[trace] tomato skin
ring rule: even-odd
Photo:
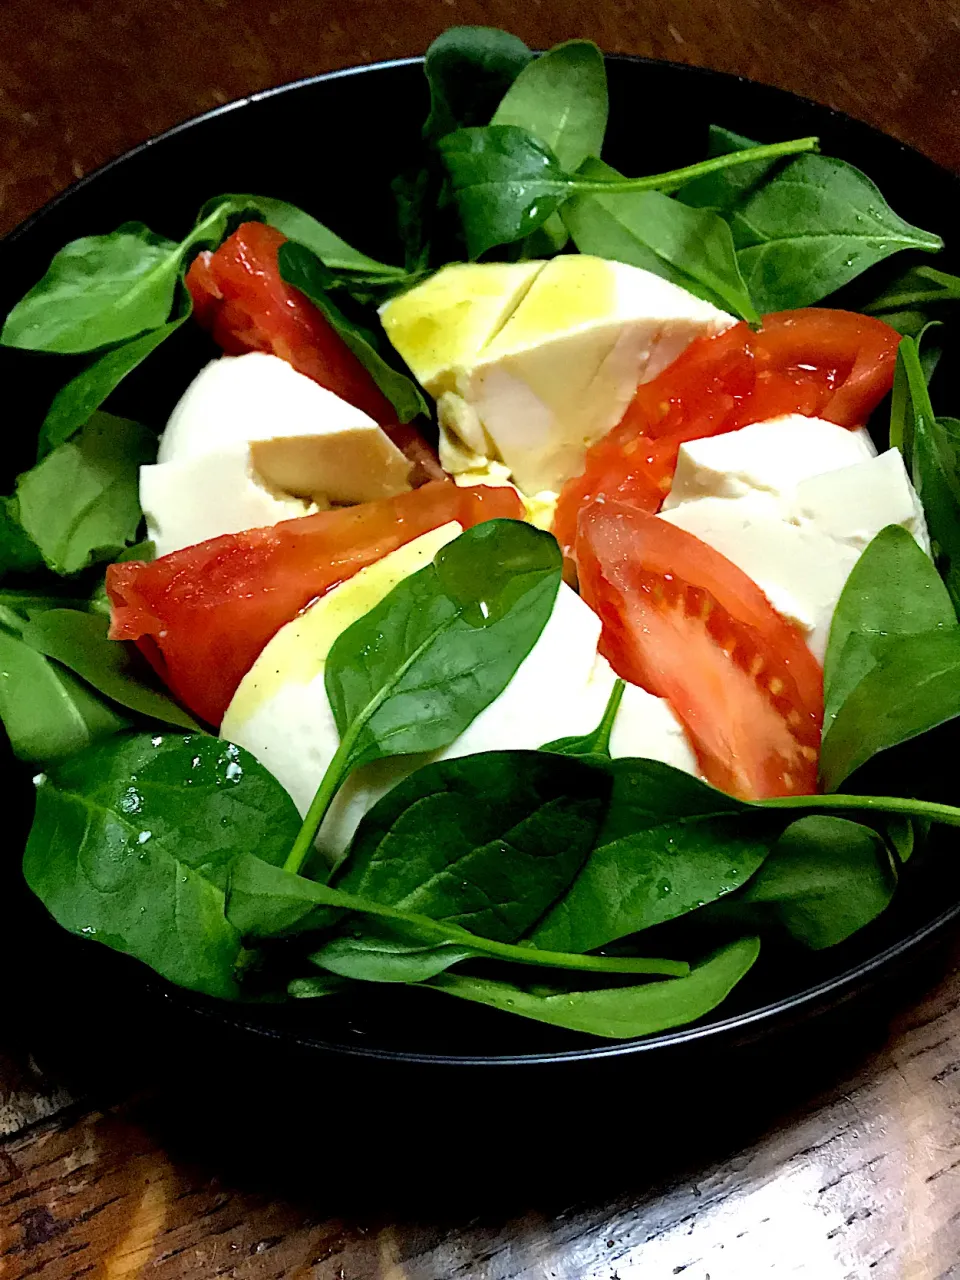
[[[579,523],[577,553],[582,595],[603,621],[601,649],[619,675],[668,700],[691,737],[703,774],[714,786],[747,799],[815,793],[823,707],[821,670],[796,628],[779,617],[758,587],[738,568],[696,537],[646,512],[619,502],[596,502],[582,512]]]
[[[192,297],[195,317],[227,354],[236,355],[257,351],[276,355],[313,380],[371,416],[416,466],[413,483],[446,478],[433,451],[414,427],[397,423],[395,410],[364,367],[316,307],[303,293],[281,280],[277,253],[287,237],[265,223],[250,222],[242,224],[215,252],[202,251],[190,266],[185,281]]]
[[[309,603],[365,567],[426,532],[457,519],[465,528],[495,517],[523,519],[523,506],[513,488],[430,483],[398,497],[311,515],[264,528],[226,535],[174,552],[151,563],[127,562],[108,566],[105,585],[111,605],[111,639],[135,641],[167,686],[186,707],[210,724],[218,726],[239,683],[273,635]]]
[[[899,334],[875,318],[827,308],[807,308],[767,315],[759,332],[753,333],[741,322],[716,337],[696,339],[656,380],[640,385],[620,424],[587,451],[584,473],[568,481],[560,496],[553,528],[567,556],[573,553],[578,512],[589,502],[600,498],[622,500],[650,512],[657,511],[672,482],[679,447],[684,442],[792,413],[819,417],[850,428],[862,425],[892,385]]]

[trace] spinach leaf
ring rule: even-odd
[[[589,155],[600,155],[606,129],[609,107],[605,66],[602,54],[592,42],[575,40],[557,46],[526,65],[504,97],[490,123],[522,127],[551,149],[561,165],[569,172],[575,172]],[[567,231],[556,213],[523,245],[521,257],[550,256],[563,248],[568,238]]]
[[[71,758],[38,781],[36,814],[24,857],[24,873],[28,884],[62,927],[143,960],[164,977],[190,989],[225,998],[238,996],[235,967],[241,953],[239,934],[224,916],[224,889],[232,862],[252,846],[267,863],[281,860],[300,823],[292,802],[274,778],[241,749],[203,734],[166,736],[130,735],[120,737]]]
[[[903,335],[917,338],[933,319],[944,318],[960,300],[960,277],[925,266],[912,266],[888,285],[875,298],[862,304],[860,309],[867,314],[876,315]]]
[[[724,946],[699,963],[688,976],[664,982],[583,990],[555,987],[524,988],[512,983],[445,973],[425,984],[428,988],[556,1026],[607,1038],[626,1039],[651,1034],[698,1020],[721,1003],[752,966],[759,952],[759,939],[750,936]]]
[[[391,367],[379,353],[375,335],[350,321],[330,299],[325,291],[329,283],[329,274],[318,257],[301,244],[289,243],[281,246],[279,253],[280,274],[284,281],[300,290],[312,301],[372,377],[380,390],[394,406],[400,421],[406,423],[419,414],[428,414],[429,410],[418,386],[411,378]]]
[[[498,29],[475,26],[460,26],[448,29],[430,45],[425,58],[424,69],[430,90],[431,108],[423,130],[425,141],[435,141],[459,127],[486,124],[506,91],[533,56],[527,46],[518,38]]]
[[[740,887],[760,866],[783,824],[781,818],[751,807],[657,761],[620,758],[612,762],[613,790],[607,815],[595,847],[570,889],[531,933],[531,941],[539,947],[575,952],[592,950],[614,940],[684,914]]]
[[[50,763],[73,755],[91,744],[127,728],[130,723],[117,710],[101,702],[89,688],[60,665],[47,659],[6,626],[0,626],[0,714],[12,751],[19,759],[33,763]]]
[[[960,715],[960,629],[907,636],[891,644],[848,694],[823,738],[821,753],[821,775],[826,791],[836,790],[849,775],[878,753],[916,737]]]
[[[904,636],[943,630],[956,630],[958,625],[949,594],[930,559],[907,531],[898,526],[887,526],[872,540],[852,570],[834,612],[824,664],[825,734],[829,729],[841,706],[862,678],[895,643]]]
[[[16,496],[0,498],[0,576],[10,572],[28,572],[42,567],[44,563],[42,555],[36,545],[23,528],[20,518],[19,502]]]
[[[23,630],[23,639],[40,653],[57,660],[115,703],[155,720],[190,730],[199,730],[198,724],[157,685],[150,670],[133,647],[107,638],[108,620],[100,615],[67,608],[52,608],[33,616]]]
[[[39,431],[38,454],[41,458],[52,450],[65,443],[83,427],[121,381],[180,328],[190,314],[191,306],[188,297],[183,312],[179,317],[102,355],[57,392]]]
[[[596,729],[587,735],[573,736],[556,740],[543,746],[542,751],[568,756],[595,759],[610,760],[609,744],[611,735],[625,690],[625,682],[618,678],[615,682],[602,718]]]
[[[943,247],[939,237],[908,224],[892,211],[871,179],[846,162],[821,155],[801,155],[785,166],[763,172],[752,167],[740,175],[746,182],[746,190],[716,189],[705,197],[702,188],[697,202],[720,212],[731,226],[740,268],[754,303],[762,313],[807,306],[835,291],[876,263],[905,248],[934,252]],[[726,155],[736,154],[755,144],[730,133],[713,138],[714,144],[732,148]]]
[[[181,251],[178,244],[153,233],[141,223],[131,222],[106,235],[85,237],[67,244],[54,258],[44,276],[9,313],[0,336],[0,342],[11,347],[61,353],[81,353],[117,343],[162,325],[169,315],[177,282]]]
[[[156,437],[139,423],[98,412],[76,438],[59,446],[16,481],[21,526],[39,549],[47,565],[58,574],[71,575],[99,560],[110,560],[135,537],[141,518],[138,494],[139,466],[155,459]]]
[[[900,341],[891,405],[890,434],[891,444],[900,448],[924,508],[935,560],[956,609],[960,609],[960,459],[960,422],[951,418],[935,418],[917,340],[907,336]]]
[[[461,942],[450,940],[438,941],[425,937],[420,929],[394,922],[387,928],[368,920],[363,930],[331,939],[309,957],[312,963],[340,977],[364,981],[412,983],[422,982],[466,960],[482,958],[482,953]]]
[[[332,647],[325,668],[325,687],[342,742],[327,770],[286,867],[295,871],[302,865],[329,804],[348,772],[361,765],[384,757],[440,750],[454,740],[505,687],[534,645],[553,609],[561,579],[560,551],[553,537],[520,522],[494,519],[472,527],[439,551],[431,565],[403,581],[379,604],[340,635]]]
[[[720,169],[685,185],[677,198],[690,207],[709,209],[721,214],[734,207],[755,191],[775,172],[782,161],[778,156],[737,166]],[[754,141],[733,131],[712,124],[709,128],[707,154],[710,159],[753,148],[757,145]]]
[[[730,229],[724,220],[709,209],[693,209],[658,191],[609,195],[575,196],[563,206],[562,217],[579,251],[648,269],[718,306],[752,322],[760,319],[741,276]],[[620,178],[617,171],[597,160],[588,160],[579,172],[588,177]]]
[[[391,936],[406,944],[413,939],[439,944],[450,942],[469,949],[478,958],[488,958],[541,967],[570,969],[597,974],[642,974],[681,977],[690,973],[686,962],[656,958],[580,955],[547,951],[525,944],[515,945],[476,935],[451,922],[431,918],[366,899],[267,864],[248,854],[238,859],[232,871],[228,888],[227,917],[244,937],[259,939],[297,934],[313,928],[325,928],[346,911],[373,918],[376,927],[388,923]],[[369,965],[363,960],[364,946],[357,947],[351,960],[358,977],[363,966],[376,982],[385,962],[382,952],[371,951]],[[327,953],[323,948],[311,958],[317,965],[324,965]]]
[[[569,197],[579,194],[614,194],[645,191],[674,191],[698,177],[724,167],[813,149],[817,139],[807,138],[720,156],[680,169],[634,179],[594,178],[568,174],[550,148],[524,129],[510,125],[492,125],[485,128],[461,129],[439,140],[438,147],[449,174],[471,259],[492,248],[522,239],[538,228]]]
[[[335,875],[334,884],[347,892],[433,919],[458,924],[472,933],[507,942],[517,941],[570,885],[593,846],[603,819],[610,785],[607,773],[574,759],[535,752],[499,751],[429,763],[396,786],[362,818],[348,856]]]
[[[815,951],[837,945],[871,922],[889,905],[897,885],[896,866],[881,836],[872,828],[835,816],[813,815],[801,818],[787,827],[764,864],[741,891],[710,908],[712,920],[755,929],[771,923]]]

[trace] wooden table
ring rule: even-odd
[[[275,1142],[266,1158],[207,1125],[202,1108],[184,1112],[173,1088],[135,1050],[121,1064],[78,1035],[23,1020],[16,1011],[14,971],[0,975],[0,1276],[69,1280],[75,1277],[318,1277],[322,1280],[628,1280],[745,1280],[764,1275],[830,1280],[929,1280],[960,1275],[960,950],[906,987],[891,988],[871,1015],[704,1072],[694,1093],[651,1091],[641,1078],[609,1100],[577,1099],[578,1144],[552,1164],[497,1133],[471,1131],[469,1098],[462,1100],[433,1179],[414,1179],[390,1127],[367,1137],[370,1162],[350,1162],[344,1149],[297,1151],[294,1176]],[[646,0],[641,6],[601,0],[586,9],[565,0],[514,7],[503,0],[459,0],[320,4],[289,0],[6,0],[0,6],[0,231],[6,230],[76,177],[131,145],[195,113],[260,88],[343,65],[418,52],[447,24],[477,22],[510,27],[536,47],[585,34],[606,48],[713,66],[799,91],[878,125],[960,170],[960,0],[724,0]],[[244,1104],[253,1118],[267,1105],[251,1080]],[[478,1165],[477,1153],[502,1144],[502,1162]]]

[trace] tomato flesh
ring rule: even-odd
[[[739,568],[692,535],[648,513],[620,502],[595,502],[581,513],[576,548],[582,594],[604,623],[600,648],[620,676],[668,700],[686,729],[705,777],[716,787],[747,799],[815,793],[823,708],[821,671],[798,630],[779,616],[756,585]]]
[[[257,351],[274,355],[372,417],[415,465],[414,484],[445,477],[436,455],[414,426],[397,423],[395,411],[362,364],[307,296],[281,280],[277,253],[287,237],[266,223],[251,222],[242,224],[215,252],[200,252],[185,275],[196,318],[226,353],[236,355]]]
[[[861,426],[892,385],[899,335],[876,318],[824,308],[808,308],[766,316],[758,334],[741,323],[715,337],[696,339],[667,369],[649,383],[640,385],[620,424],[587,451],[583,474],[568,481],[560,495],[553,528],[567,556],[573,554],[579,510],[595,499],[619,500],[655,513],[670,489],[680,444],[791,413],[820,417],[846,427]]]
[[[105,582],[112,612],[110,638],[135,642],[169,688],[191,711],[210,724],[219,724],[239,683],[273,635],[307,605],[361,569],[426,532],[454,520],[467,527],[495,517],[523,519],[522,504],[513,488],[430,483],[397,497],[330,511],[214,539],[172,553],[151,563],[132,562],[109,565]]]

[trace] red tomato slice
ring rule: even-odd
[[[466,528],[494,517],[523,519],[523,506],[513,488],[460,487],[447,483],[430,483],[398,497],[303,517],[273,526],[226,535],[180,550],[150,563],[132,562],[109,565],[105,582],[112,609],[110,638],[135,642],[171,690],[189,709],[210,724],[219,724],[239,683],[271,637],[308,604],[360,570],[422,534],[455,519]]]
[[[720,433],[789,413],[821,417],[847,427],[861,426],[892,385],[899,335],[876,318],[824,308],[809,308],[767,315],[758,334],[739,324],[715,337],[695,340],[656,380],[640,385],[620,424],[587,452],[584,473],[566,483],[558,503],[553,530],[568,556],[575,542],[577,515],[588,502],[600,498],[621,500],[646,511],[657,511],[672,482],[679,446],[686,441]]]
[[[822,672],[797,629],[779,617],[758,587],[737,567],[693,535],[636,508],[617,502],[596,502],[580,516],[577,550],[582,595],[603,621],[601,649],[619,675],[668,700],[688,732],[705,777],[716,787],[747,799],[815,793],[822,713]]]
[[[433,450],[414,427],[397,423],[395,410],[364,367],[309,298],[280,278],[277,254],[286,237],[273,227],[256,221],[242,224],[215,253],[200,252],[185,276],[197,319],[226,353],[235,355],[255,351],[274,354],[290,363],[294,368],[370,415],[415,465],[414,484],[446,477]]]

